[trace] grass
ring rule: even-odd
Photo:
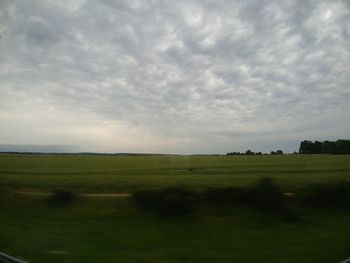
[[[337,262],[349,256],[350,246],[350,230],[348,226],[350,214],[342,212],[313,212],[305,215],[303,220],[290,224],[248,209],[234,210],[225,215],[201,213],[183,218],[164,218],[134,210],[125,201],[97,200],[81,201],[71,206],[59,209],[47,206],[45,200],[35,197],[27,198],[15,197],[0,213],[0,246],[2,250],[33,262],[107,262],[273,262]]]
[[[194,191],[210,187],[251,186],[264,176],[272,177],[284,191],[293,191],[312,183],[327,183],[341,181],[350,181],[350,155],[222,156],[152,156],[138,157],[88,156],[12,155],[0,154],[0,189],[6,194],[0,195],[0,250],[32,262],[58,262],[62,263],[77,262],[236,262],[338,262],[350,256],[350,212],[345,210],[329,209],[302,210],[300,220],[288,222],[251,208],[238,207],[225,212],[204,210],[200,210],[183,217],[165,217],[135,209],[128,198],[79,198],[66,206],[53,206],[48,203],[48,196],[30,196],[12,195],[11,190],[53,191],[60,189],[77,193],[120,192],[132,192],[138,189],[149,189],[160,188],[182,184]]]
[[[156,188],[182,184],[194,188],[200,189],[209,186],[243,186],[251,184],[263,176],[273,177],[279,185],[287,190],[292,190],[309,183],[327,182],[343,180],[350,181],[350,155],[295,155],[273,156],[92,156],[8,155],[0,154],[0,184],[9,187],[20,190],[52,191],[58,189],[72,190],[78,192],[126,192],[137,189]]]

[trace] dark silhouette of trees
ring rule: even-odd
[[[305,140],[300,143],[299,152],[299,153],[304,154],[350,154],[350,140],[325,141],[323,142],[317,141],[313,142],[308,140]]]
[[[249,149],[250,150],[248,150],[244,153],[247,155],[255,155],[255,153]]]
[[[300,153],[306,154],[314,152],[313,151],[313,143],[311,141],[305,140],[300,143],[299,152]]]
[[[245,152],[227,152],[226,156],[227,155],[265,155],[268,153],[256,152],[253,151],[249,149]],[[282,150],[278,150],[276,151],[271,151],[270,154],[273,155],[280,155],[284,154]]]
[[[262,152],[256,152],[256,153],[253,151],[249,149],[250,150],[248,150],[245,152],[240,153],[242,152],[227,152],[226,156],[227,155],[262,155]]]
[[[278,150],[276,151],[271,151],[270,154],[273,155],[283,155],[284,154],[282,150]]]
[[[242,155],[242,153],[238,152],[228,152],[227,155]]]

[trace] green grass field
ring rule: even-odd
[[[350,155],[303,155],[261,156],[120,156],[99,156],[15,155],[0,155],[0,184],[16,189],[47,191],[62,188],[73,190],[77,192],[127,192],[135,189],[146,188],[155,188],[178,184],[183,184],[195,188],[201,188],[211,186],[221,186],[236,185],[241,186],[253,183],[262,176],[269,176],[275,178],[277,183],[283,187],[291,190],[309,183],[318,182],[327,182],[341,180],[350,180]]]
[[[327,183],[341,180],[350,181],[350,155],[310,155],[258,156],[137,156],[133,157],[93,156],[68,156],[0,155],[0,189],[5,189],[9,194],[0,196],[0,251],[38,263],[53,262],[210,262],[338,262],[350,256],[350,212],[338,210],[309,210],[301,211],[301,219],[294,222],[287,222],[266,214],[247,208],[235,208],[225,212],[198,211],[185,217],[173,218],[165,218],[149,213],[139,211],[132,206],[127,198],[100,198],[82,197],[70,206],[60,208],[49,206],[45,196],[28,196],[11,194],[11,191],[32,191],[49,192],[56,189],[67,189],[78,193],[123,192],[131,192],[137,189],[157,188],[172,185],[183,184],[193,189],[201,189],[211,186],[246,186],[256,182],[261,176],[271,176],[285,191],[292,191],[307,184],[319,182]]]

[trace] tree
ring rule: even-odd
[[[312,153],[312,149],[313,143],[311,141],[305,140],[300,143],[299,153],[304,154]]]
[[[313,149],[312,147],[313,153],[317,153],[318,154],[323,153],[323,143],[319,141],[315,141],[313,145]]]
[[[250,150],[248,150],[244,153],[247,155],[255,155],[255,153],[249,149]]]
[[[328,140],[323,142],[317,141],[314,142],[305,140],[300,143],[299,153],[306,154],[350,154],[350,140],[338,140],[334,142]]]

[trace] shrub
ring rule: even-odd
[[[306,187],[301,191],[299,195],[299,199],[302,203],[302,204],[317,208],[345,208],[350,209],[350,182],[338,182],[340,183],[324,184],[318,184],[310,185]]]
[[[294,209],[289,201],[277,185],[273,181],[270,177],[263,177],[254,185],[249,189],[250,194],[247,198],[250,205],[254,208],[267,212],[272,213],[280,217],[285,220],[290,221],[294,221],[298,219],[297,211]]]
[[[136,191],[133,195],[132,200],[135,206],[142,210],[151,211],[163,216],[178,216],[187,214],[193,211],[195,205],[209,206],[210,208],[229,209],[236,206],[248,206],[266,212],[268,212],[290,221],[297,219],[296,212],[292,208],[286,197],[277,186],[273,183],[272,179],[266,177],[261,179],[258,183],[248,188],[231,187],[215,188],[209,188],[202,192],[196,194],[190,191],[186,188],[182,186],[171,187],[163,189],[151,190],[144,190]]]
[[[9,187],[4,185],[0,185],[0,209],[1,207],[1,206],[5,204],[7,201],[7,199],[10,195],[11,191]]]
[[[56,190],[49,200],[49,204],[55,206],[59,207],[63,207],[71,204],[76,201],[77,197],[76,194],[70,191],[66,190]]]
[[[283,194],[279,188],[274,184],[272,179],[268,177],[262,178],[254,185],[249,189],[249,195],[247,198],[249,203],[254,207],[263,210],[277,210],[281,208],[284,204],[285,198]]]
[[[223,187],[221,188],[209,188],[202,192],[203,193],[198,194],[197,199],[196,201],[201,204],[205,204],[210,205],[217,207],[223,207],[232,206],[243,205],[247,203],[247,196],[248,192],[247,189],[235,187]]]
[[[154,190],[141,190],[135,192],[132,199],[135,206],[144,210],[148,210],[156,213],[160,215],[169,216],[179,216],[187,214],[191,212],[193,208],[193,195],[188,189],[183,186],[176,186],[162,189]]]

